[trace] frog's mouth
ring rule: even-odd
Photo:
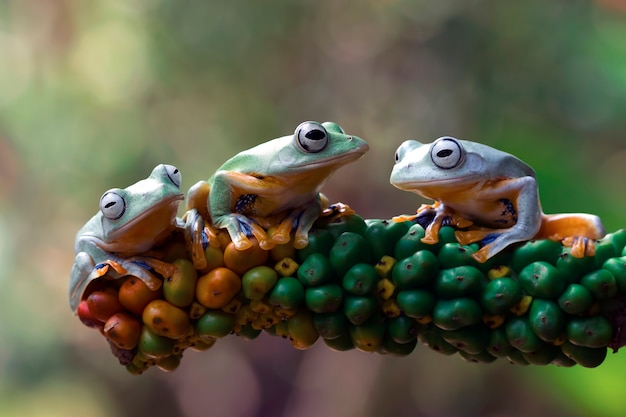
[[[299,167],[304,167],[308,168],[311,167],[315,168],[316,167],[333,166],[354,161],[362,157],[366,154],[369,149],[369,145],[365,144],[361,147],[360,147],[349,153],[344,154],[340,154],[336,156],[317,161],[312,161],[299,165]]]

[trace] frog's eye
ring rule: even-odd
[[[454,168],[461,164],[464,158],[465,152],[461,144],[457,139],[450,137],[441,137],[435,141],[431,149],[431,159],[436,166],[443,169],[449,169]]]
[[[114,220],[119,219],[123,215],[125,211],[126,205],[124,198],[119,194],[115,191],[111,190],[103,194],[100,200],[100,209],[104,216],[110,220]]]
[[[182,180],[182,176],[180,171],[174,166],[165,164],[164,166],[168,177],[171,181],[176,187],[180,187]]]
[[[326,129],[320,124],[316,122],[304,122],[297,127],[295,133],[295,139],[299,148],[308,153],[316,153],[321,151],[326,148],[329,138]]]

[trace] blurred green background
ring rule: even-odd
[[[611,355],[600,368],[518,367],[504,363],[477,365],[433,353],[421,346],[409,358],[392,358],[358,352],[335,353],[320,344],[302,353],[281,339],[263,336],[251,343],[229,336],[207,352],[187,352],[179,370],[169,375],[154,369],[139,377],[130,376],[116,361],[100,334],[81,325],[68,308],[66,293],[75,233],[96,211],[100,195],[109,188],[127,186],[147,176],[156,163],[171,163],[181,168],[185,190],[199,179],[207,179],[219,164],[237,152],[264,141],[291,133],[302,120],[331,120],[371,143],[371,153],[331,179],[324,190],[331,200],[347,202],[365,218],[385,218],[414,211],[421,202],[387,184],[395,149],[405,138],[429,142],[444,134],[482,142],[518,155],[536,169],[545,212],[583,211],[601,215],[609,232],[626,226],[626,0],[533,0],[524,2],[427,0],[297,1],[163,1],[0,0],[0,263],[0,416],[21,416],[341,416],[613,416],[623,414],[626,354]]]

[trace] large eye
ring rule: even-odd
[[[164,164],[165,169],[168,176],[172,183],[178,187],[180,187],[182,180],[182,176],[180,172],[176,167],[172,165]]]
[[[310,153],[316,153],[322,151],[327,146],[329,138],[326,129],[319,123],[310,121],[302,123],[296,128],[295,137],[297,144],[303,151]]]
[[[119,219],[123,215],[125,211],[126,205],[124,198],[119,194],[115,191],[111,190],[103,194],[100,200],[100,209],[104,216],[109,219],[114,220]]]
[[[461,164],[464,158],[465,152],[461,144],[457,139],[450,137],[441,137],[435,141],[431,149],[431,159],[436,166],[443,169],[449,169],[454,168]]]
[[[413,140],[407,140],[402,143],[397,149],[394,156],[396,164],[402,161],[402,160],[408,151],[409,152],[412,148],[413,150],[416,146],[420,146],[422,145],[418,142]]]

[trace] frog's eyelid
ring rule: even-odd
[[[166,164],[164,165],[167,176],[170,180],[175,186],[180,188],[182,181],[182,175],[180,171],[175,166]]]
[[[100,200],[100,209],[105,217],[111,220],[115,220],[120,218],[124,213],[126,209],[126,202],[124,198],[120,192],[121,190],[114,189],[108,191],[103,194]]]

